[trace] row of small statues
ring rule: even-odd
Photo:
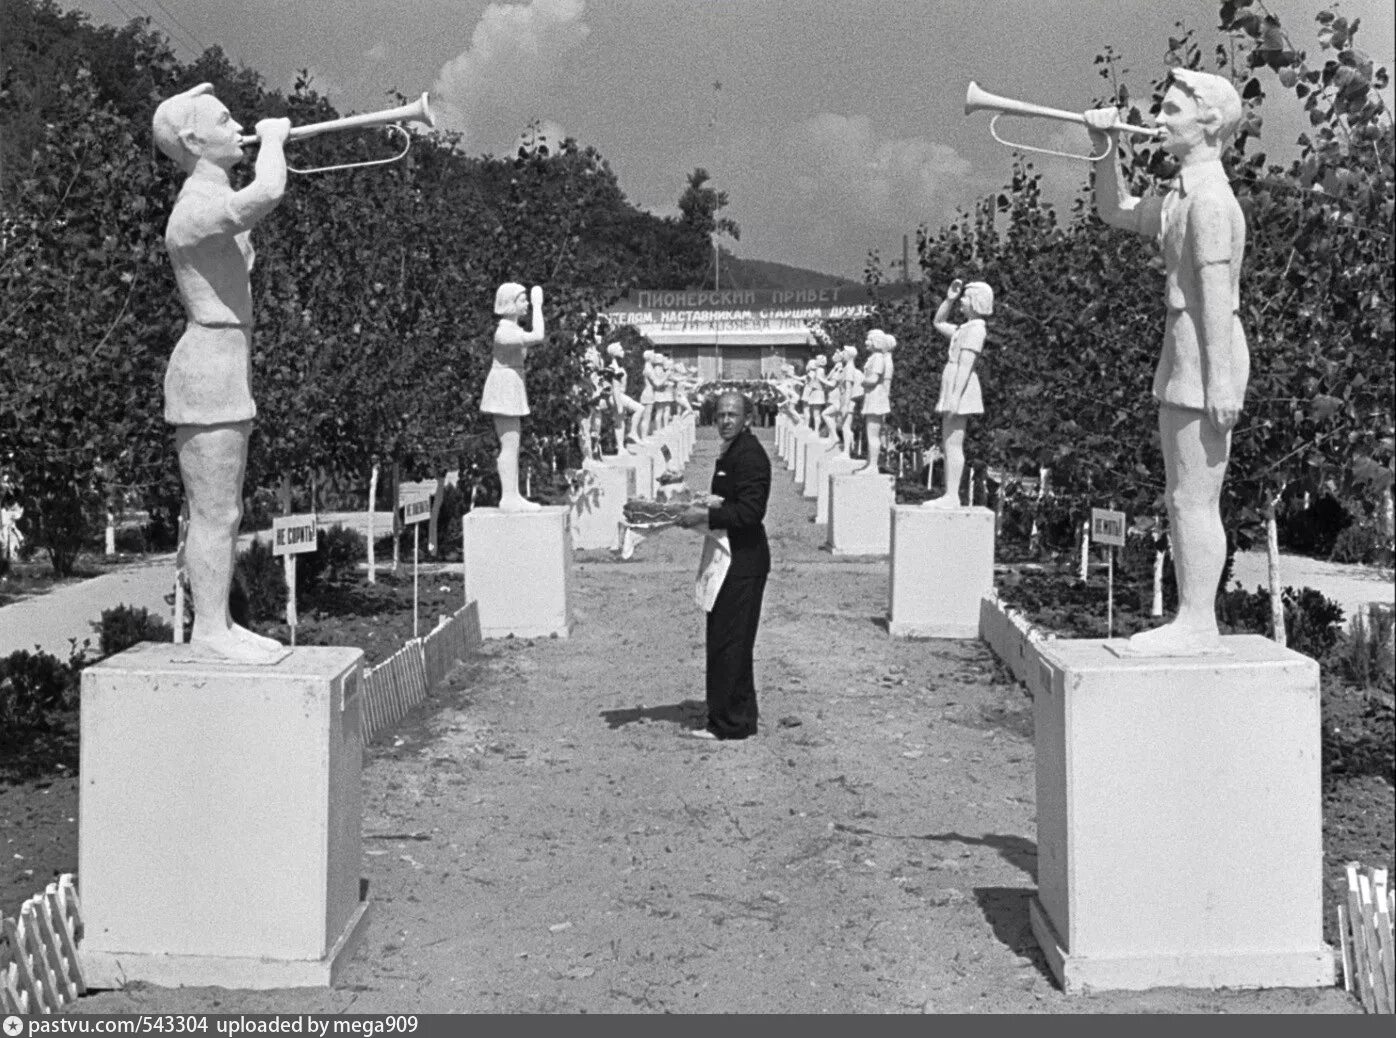
[[[1249,371],[1248,345],[1239,318],[1239,285],[1246,238],[1245,222],[1220,159],[1243,119],[1242,101],[1229,79],[1176,67],[1156,117],[1158,144],[1181,168],[1166,197],[1130,196],[1117,163],[1107,162],[1094,179],[1095,209],[1107,224],[1155,239],[1163,254],[1165,320],[1161,356],[1153,377],[1166,479],[1166,499],[1181,606],[1173,623],[1130,639],[1131,648],[1149,656],[1222,652],[1213,603],[1226,552],[1219,500],[1230,452],[1230,437],[1243,405]],[[253,227],[279,204],[285,192],[288,119],[262,119],[255,128],[260,143],[252,182],[235,191],[229,172],[244,159],[242,129],[206,82],[160,103],[153,116],[154,143],[187,174],[167,224],[165,242],[188,321],[165,374],[165,419],[172,427],[190,516],[184,552],[196,616],[190,644],[212,657],[258,663],[275,662],[287,652],[279,644],[232,623],[228,607],[248,440],[256,410],[251,391]],[[501,508],[537,509],[519,493],[517,465],[521,417],[528,413],[523,370],[528,347],[543,340],[542,290],[508,282],[497,291],[493,361],[480,408],[493,416],[500,440]],[[955,284],[947,292],[933,323],[951,342],[937,410],[942,416],[948,487],[958,487],[966,418],[983,410],[973,360],[982,349],[994,295],[984,283]],[[869,359],[860,372],[870,457],[866,470],[874,473],[891,382],[894,338],[879,331],[868,334]],[[1122,124],[1118,111],[1106,109],[1082,113],[1095,144],[1117,148]],[[612,405],[629,416],[647,407],[613,385]],[[846,430],[844,382],[839,382],[838,414]],[[949,313],[957,300],[966,321],[954,324]],[[828,391],[816,368],[814,377],[828,410]],[[843,364],[857,366],[845,350]],[[520,323],[532,311],[528,331]]]
[[[692,395],[699,383],[697,371],[655,350],[643,350],[642,387],[638,400],[628,394],[628,374],[622,363],[625,353],[620,342],[612,342],[605,347],[609,361],[603,362],[601,351],[597,346],[588,346],[583,357],[589,395],[588,408],[579,429],[584,456],[599,457],[601,453],[601,431],[605,415],[612,414],[617,452],[634,449],[643,440],[679,416],[693,412]]]
[[[777,385],[785,412],[851,456],[853,420],[861,400],[867,450],[866,462],[856,473],[878,475],[881,450],[881,429],[889,412],[894,368],[892,354],[898,343],[894,336],[878,328],[868,332],[864,344],[870,355],[860,370],[857,347],[851,346],[835,351],[831,362],[823,353],[808,361],[802,378],[791,364],[785,365]],[[987,318],[993,314],[993,289],[982,280],[966,284],[958,278],[951,283],[933,319],[934,328],[949,340],[947,361],[943,369],[935,412],[940,416],[946,479],[945,493],[924,503],[926,507],[952,508],[964,505],[959,492],[964,466],[964,442],[969,417],[985,412],[981,386],[974,366],[987,341]],[[957,323],[950,318],[957,303],[963,322]]]

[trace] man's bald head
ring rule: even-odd
[[[723,407],[725,402],[735,401],[740,408],[744,417],[749,417],[753,406],[746,395],[736,390],[725,390],[717,397],[717,406],[720,411]]]

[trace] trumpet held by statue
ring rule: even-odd
[[[421,123],[433,128],[436,123],[428,102],[428,93],[424,92],[417,100],[409,104],[376,112],[359,114],[291,128],[287,136],[287,140],[294,141],[309,138],[329,132],[406,123]],[[239,145],[244,146],[260,143],[260,135],[239,136]]]

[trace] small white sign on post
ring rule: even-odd
[[[1118,547],[1125,546],[1125,531],[1126,517],[1123,512],[1093,508],[1091,514],[1091,539],[1097,543]]]
[[[298,621],[296,609],[296,555],[317,550],[318,544],[318,530],[317,517],[313,514],[273,517],[273,555],[284,557],[285,575],[288,590],[286,616],[292,646],[296,645],[296,629]]]
[[[419,538],[420,523],[430,518],[432,498],[428,495],[405,499],[400,502],[404,525],[412,525],[414,546],[413,585],[414,611],[413,638],[418,637],[419,628],[418,613],[419,596],[418,592]]]
[[[1107,637],[1113,637],[1113,562],[1116,547],[1125,547],[1126,517],[1124,513],[1112,510],[1093,508],[1091,514],[1091,540],[1108,546],[1107,595]]]

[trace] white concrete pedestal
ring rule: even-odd
[[[894,503],[894,479],[890,475],[853,473],[830,476],[830,517],[827,543],[834,555],[887,555],[890,548],[891,510]]]
[[[1188,658],[1120,658],[1111,650],[1124,640],[1051,640],[1038,643],[1040,676],[1034,698],[1039,891],[1030,911],[1033,932],[1065,990],[1143,989],[1162,986],[1255,988],[1330,986],[1335,976],[1332,950],[1322,939],[1319,669],[1317,663],[1258,635],[1223,638],[1232,655]]]
[[[569,515],[569,532],[573,549],[585,550],[617,547],[619,542],[618,528],[624,517],[624,505],[635,493],[635,468],[631,466],[617,466],[589,460],[583,463],[583,486],[571,495]]]
[[[831,460],[845,456],[837,440],[820,440],[807,449],[807,456],[805,478],[802,485],[802,497],[809,500],[818,500],[820,483],[827,479],[827,465]]]
[[[634,496],[641,500],[653,500],[655,496],[657,472],[655,465],[655,459],[652,452],[632,453],[628,452],[606,456],[603,463],[612,466],[631,469],[634,473]]]
[[[971,639],[979,637],[981,600],[993,587],[994,511],[981,507],[938,509],[901,505],[892,507],[889,592],[889,633],[894,636]]]
[[[89,987],[114,988],[135,980],[166,986],[215,986],[258,989],[331,985],[362,932],[368,903],[361,899],[361,649],[300,647],[276,665],[261,667],[211,662],[174,662],[189,655],[182,645],[143,643],[83,671],[80,718],[79,891],[86,928],[80,954]]]
[[[796,427],[792,433],[787,461],[787,467],[794,476],[797,482],[801,479],[798,469],[803,444],[813,435],[806,426],[801,425]]]
[[[830,476],[850,474],[864,464],[863,460],[851,458],[846,455],[837,455],[822,461],[817,490],[816,510],[814,520],[815,524],[828,524],[830,515],[829,510],[831,483]]]
[[[820,442],[817,436],[812,432],[806,431],[797,439],[795,462],[793,473],[797,487],[803,488],[808,474],[808,469],[811,461],[820,448]]]
[[[572,551],[568,531],[568,507],[546,506],[535,512],[503,512],[496,508],[475,508],[463,517],[465,600],[477,602],[483,638],[569,636],[571,624],[569,601]]]

